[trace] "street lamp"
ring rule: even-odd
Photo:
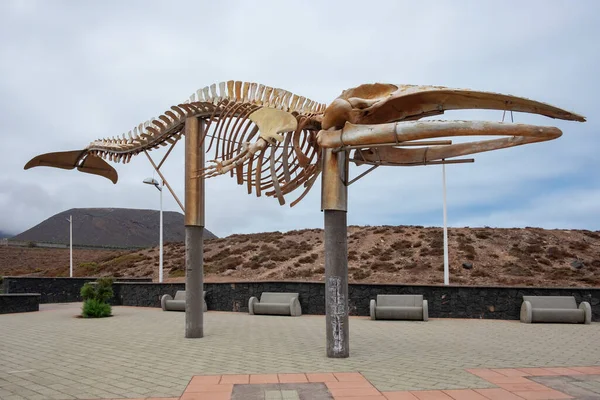
[[[70,276],[72,279],[73,275],[73,249],[72,244],[73,246],[72,231],[72,215],[69,215],[71,216],[67,219],[66,217],[66,220],[70,222]]]
[[[159,249],[159,282],[162,283],[163,281],[163,203],[162,196],[164,181],[160,182],[153,178],[147,178],[143,180],[143,183],[153,185],[159,190],[160,194],[160,218]]]
[[[442,164],[443,196],[443,236],[444,258],[444,285],[449,285],[449,270],[448,247],[447,219],[447,212],[446,189],[446,176],[445,163]]]

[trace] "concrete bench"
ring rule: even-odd
[[[428,321],[428,301],[424,300],[422,295],[377,295],[377,300],[370,300],[370,315],[372,320],[381,319],[410,320],[417,320]]]
[[[263,292],[260,297],[260,301],[255,297],[251,297],[248,304],[249,314],[253,315],[257,314],[276,315],[280,315],[301,316],[302,312],[298,297],[299,297],[299,293],[287,293]]]
[[[583,323],[587,324],[591,323],[591,305],[587,302],[581,302],[578,308],[575,298],[572,296],[523,296],[523,301],[520,313],[520,321],[524,323],[540,322],[559,323]]]
[[[166,294],[161,297],[161,306],[164,311],[185,311],[186,302],[185,295],[185,291],[177,291],[174,298],[170,295]],[[205,299],[206,295],[206,291],[203,291],[203,309],[205,313],[207,310],[207,304]]]
[[[0,314],[32,312],[39,311],[40,295],[39,293],[16,293],[10,294],[0,294]]]

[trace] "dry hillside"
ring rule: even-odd
[[[600,287],[600,232],[577,230],[547,230],[535,228],[515,229],[480,228],[451,228],[449,232],[450,277],[453,284],[477,285],[593,286]],[[285,232],[275,232],[232,236],[205,241],[205,267],[206,281],[266,280],[323,280],[324,269],[323,254],[323,231],[318,229]],[[441,228],[428,228],[407,226],[359,227],[350,226],[348,239],[350,280],[356,282],[440,284],[443,280],[443,241]],[[157,277],[158,255],[157,247],[134,252],[90,252],[87,257],[76,257],[76,275],[151,276]],[[18,249],[24,252],[63,252],[66,257],[48,257],[56,260],[56,267],[32,265],[27,269],[27,256],[21,253],[18,272],[40,275],[65,275],[68,270],[68,250]],[[184,243],[166,243],[164,256],[165,275],[169,281],[184,281]],[[1,254],[15,249],[5,248],[0,250],[0,274],[9,275],[11,268],[5,263],[11,258]]]
[[[73,216],[73,245],[90,246],[117,247],[122,248],[148,247],[159,243],[159,211],[153,210],[118,208],[75,208],[56,214],[33,227],[13,237],[12,240],[30,242],[41,242],[69,244],[69,216]],[[163,233],[165,241],[183,241],[185,237],[184,228],[184,215],[178,212],[163,211]],[[211,238],[217,237],[205,228],[205,237]]]

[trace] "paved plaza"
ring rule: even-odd
[[[248,315],[243,313],[209,312],[205,314],[205,337],[201,339],[184,339],[184,313],[147,308],[113,307],[114,317],[96,320],[77,318],[79,304],[43,305],[40,312],[0,315],[0,399],[13,400],[145,398],[150,397],[177,398],[183,394],[192,379],[217,379],[197,377],[209,375],[241,376],[242,382],[251,383],[252,375],[276,377],[261,383],[276,385],[264,389],[275,399],[293,398],[304,391],[318,394],[326,382],[309,387],[286,388],[277,386],[286,382],[284,377],[305,376],[287,383],[309,382],[310,374],[333,373],[364,378],[377,392],[438,390],[485,389],[500,390],[492,369],[522,369],[534,367],[586,367],[600,365],[600,324],[582,325],[556,324],[522,324],[516,321],[432,319],[428,322],[372,321],[367,317],[350,317],[350,359],[328,359],[325,354],[325,316],[288,317]],[[592,393],[600,384],[592,370],[570,370],[573,374],[587,372],[589,377],[552,378],[546,382],[539,375],[571,375],[555,369],[553,373],[521,373],[519,377],[531,375],[540,380],[538,384],[553,387],[581,386]],[[209,399],[218,397],[198,394],[188,399]],[[234,397],[246,389],[237,387],[232,389]],[[334,386],[344,381],[335,377]]]

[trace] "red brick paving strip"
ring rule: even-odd
[[[500,400],[550,400],[571,399],[571,396],[528,379],[531,376],[548,376],[594,374],[600,375],[600,367],[557,367],[535,368],[467,369],[467,371],[500,387],[498,388],[450,390],[397,391],[391,392],[380,392],[361,374],[357,372],[323,373],[258,374],[197,376],[193,377],[179,400],[230,400],[234,384],[304,383],[324,382],[335,400]],[[179,398],[145,398],[145,400],[176,400]]]

